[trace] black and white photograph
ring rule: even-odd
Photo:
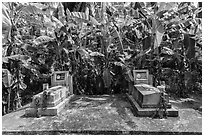
[[[202,1],[187,2],[183,1],[173,2],[169,1],[157,2],[141,1],[137,2],[133,1],[71,1],[2,1],[1,5],[2,31],[1,35],[2,71],[2,95],[2,135],[202,135]]]

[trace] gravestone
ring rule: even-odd
[[[35,116],[36,114],[40,115],[49,116],[59,115],[57,114],[63,109],[67,102],[71,101],[70,100],[73,96],[73,87],[72,78],[67,71],[57,71],[53,73],[51,80],[51,88],[44,88],[47,89],[34,96],[29,108],[27,110],[26,108],[25,115],[28,116]]]
[[[72,77],[69,73],[68,71],[56,71],[54,72],[53,72],[51,80],[51,87],[59,85],[64,86],[70,89],[69,90],[69,91],[72,95],[73,93],[73,86]]]
[[[158,88],[153,87],[152,84],[152,76],[150,75],[149,74],[148,70],[133,70],[134,81],[134,85],[130,84],[129,85],[130,94],[127,94],[131,102],[136,109],[138,115],[141,116],[150,116],[154,114],[157,109],[159,104],[161,100],[161,94],[163,93],[162,88],[161,86],[158,86]],[[168,99],[167,100],[166,104],[168,116],[178,116],[178,111],[171,106]],[[166,96],[165,94],[165,98],[168,98],[167,94]]]
[[[147,70],[133,70],[134,84],[142,84],[140,83],[145,84],[149,84],[149,71]]]

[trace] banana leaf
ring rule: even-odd
[[[163,47],[161,53],[169,55],[173,55],[174,53],[174,51],[169,48],[165,47]]]
[[[45,15],[43,15],[44,23],[43,21],[45,27],[46,26],[48,28],[56,28],[56,24],[53,22],[52,22],[50,18],[49,18]]]
[[[156,31],[156,37],[154,43],[154,48],[155,48],[159,47],[162,41],[162,37],[163,37],[165,31],[163,26],[161,22],[158,20],[157,19],[155,23],[157,24],[155,24],[156,26],[155,30],[156,28],[155,33]]]
[[[61,2],[60,2],[58,6],[58,18],[62,23],[63,25],[66,20],[65,19],[65,14],[64,7]]]
[[[21,15],[26,14],[31,14],[36,15],[41,14],[42,15],[45,13],[39,8],[38,8],[34,5],[28,4],[30,5],[25,6],[21,11]]]
[[[2,5],[2,44],[5,44],[7,41],[8,40],[10,39],[10,35],[12,26],[11,20],[9,16],[9,11],[7,7],[3,4]]]
[[[78,49],[77,50],[80,54],[82,56],[86,58],[89,58],[90,56],[88,52],[87,52],[85,48],[81,47]]]
[[[30,3],[30,5],[34,6],[39,9],[41,9],[39,10],[45,9],[49,7],[45,5],[40,3]]]
[[[121,37],[119,32],[117,31],[115,27],[114,26],[110,33],[111,37],[112,35],[111,39],[111,43],[115,44],[119,49],[119,50],[123,52],[124,50],[122,41],[122,37]]]
[[[62,22],[55,17],[53,16],[51,16],[51,21],[54,22],[55,22],[57,28],[62,28],[64,26]]]
[[[76,19],[83,22],[87,23],[91,23],[93,25],[100,25],[100,23],[98,23],[98,21],[93,17],[82,12],[71,12],[67,9],[66,11],[68,19]]]
[[[3,61],[4,60],[10,59],[13,60],[26,61],[30,59],[30,57],[26,55],[22,55],[18,54],[17,55],[13,55],[5,57],[2,57]]]
[[[93,56],[99,56],[104,57],[104,54],[103,54],[99,52],[91,52],[90,55],[91,56],[95,57]]]
[[[32,42],[36,45],[39,45],[43,43],[46,43],[53,40],[54,39],[48,36],[41,36],[37,38]]]
[[[123,69],[127,67],[122,63],[120,62],[114,62],[115,65],[118,66],[122,67]]]

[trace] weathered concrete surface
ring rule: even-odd
[[[54,116],[52,117],[46,116],[38,118],[28,118],[23,116],[25,109],[20,110],[6,115],[2,117],[2,128],[3,134],[93,134],[157,134],[202,134],[202,114],[198,111],[191,108],[182,108],[182,106],[177,105],[179,110],[179,117],[169,117],[166,119],[154,119],[147,117],[135,117],[131,111],[132,107],[128,101],[125,95],[99,95],[97,96],[77,96],[71,100],[71,103],[66,106],[64,110],[62,110],[58,116]]]

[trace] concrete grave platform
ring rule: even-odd
[[[127,93],[126,92],[127,98],[128,96],[129,101],[133,107],[133,111],[136,115],[141,116],[145,116],[150,117],[154,115],[157,109],[158,108],[144,108],[140,107],[140,106],[135,100],[132,95],[130,95]],[[172,106],[171,108],[167,108],[167,116],[172,117],[178,117],[178,110],[177,110]]]
[[[38,114],[44,116],[53,116],[58,115],[60,111],[64,108],[67,103],[69,103],[69,102],[74,96],[75,95],[70,95],[69,97],[65,99],[57,105],[52,107],[42,108],[38,108]],[[25,116],[29,116],[33,117],[31,116],[36,116],[36,112],[37,110],[35,108],[31,107],[29,109],[28,107],[25,111]]]
[[[182,135],[197,134],[202,135],[202,114],[198,111],[191,108],[187,108],[180,104],[173,104],[171,105],[179,110],[179,117],[169,117],[165,119],[153,119],[149,117],[136,117],[133,113],[133,108],[127,98],[126,94],[120,94],[118,95],[99,95],[95,96],[75,95],[65,107],[58,115],[50,117],[51,116],[43,116],[39,118],[33,117],[24,117],[25,111],[26,106],[11,113],[2,116],[2,134],[11,135],[37,135],[49,135],[80,134],[80,135],[84,134],[91,135],[89,134],[112,135],[125,134],[130,135],[134,134],[161,135],[173,135],[177,134]],[[177,101],[170,97],[170,102],[177,102]]]
[[[73,96],[73,95],[66,97],[69,93],[69,89],[67,87],[63,86],[55,86],[53,87],[48,89],[34,96],[31,105],[30,103],[30,107],[25,110],[25,116],[36,116],[36,114],[42,115],[45,116],[51,116],[58,115],[59,112],[63,109],[65,105]],[[43,107],[43,92],[47,92],[45,93],[49,96],[48,97],[45,103],[45,107]],[[38,106],[36,106],[36,99],[38,103]]]

